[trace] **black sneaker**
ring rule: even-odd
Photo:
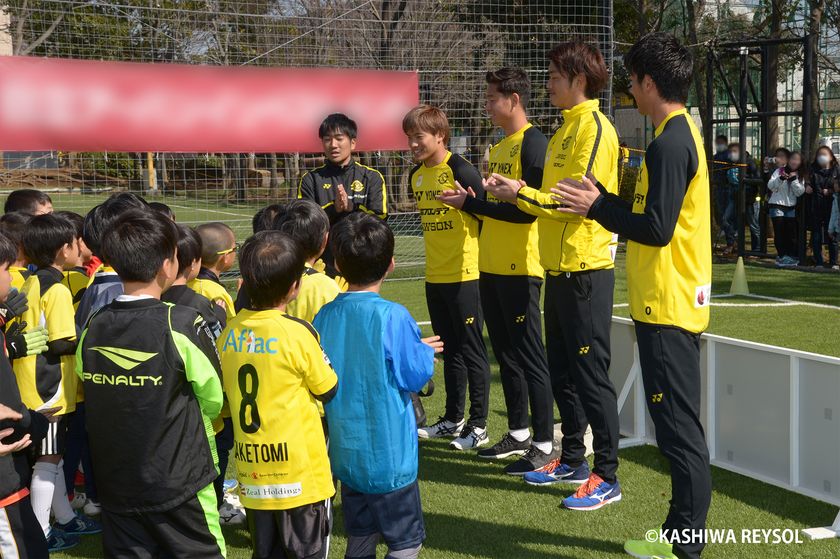
[[[527,451],[520,459],[513,463],[508,465],[505,469],[505,473],[509,475],[520,476],[543,467],[552,460],[553,452],[545,453],[532,444]]]
[[[478,451],[478,457],[488,459],[501,459],[515,455],[520,456],[526,453],[531,446],[532,439],[530,437],[523,442],[517,441],[508,431],[499,442],[489,448]]]

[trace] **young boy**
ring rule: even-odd
[[[278,204],[271,204],[257,211],[252,218],[252,230],[254,234],[263,231],[275,229],[274,224],[285,212],[285,206]],[[236,299],[234,305],[235,312],[237,313],[244,308],[247,308],[251,305],[246,292],[240,280]]]
[[[321,420],[316,401],[328,402],[337,392],[337,379],[320,346],[317,332],[306,322],[286,315],[286,305],[296,296],[305,264],[305,252],[289,237],[277,231],[264,231],[248,239],[240,252],[240,268],[252,307],[243,310],[231,320],[217,343],[221,358],[225,392],[229,400],[234,427],[235,453],[241,502],[245,506],[255,559],[286,557],[326,559],[331,526],[330,499],[335,493]]]
[[[318,132],[323,146],[326,164],[302,175],[299,185],[298,198],[312,200],[327,212],[331,226],[355,211],[362,211],[383,219],[387,219],[387,195],[383,176],[379,171],[363,165],[353,158],[358,131],[356,122],[340,112],[327,116],[321,124]],[[327,274],[332,277],[336,275],[331,254],[327,249],[324,259]]]
[[[31,217],[30,215],[20,212],[11,212],[3,215],[0,219],[0,230],[4,234],[17,246],[18,250],[17,256],[14,262],[10,264],[9,269],[11,277],[11,287],[19,291],[21,290],[24,282],[30,274],[27,266],[29,264],[24,253],[22,243],[23,234]]]
[[[103,253],[101,244],[103,239],[123,213],[135,209],[149,211],[148,204],[140,197],[132,193],[124,192],[111,195],[106,201],[90,210],[85,217],[83,240],[94,256],[103,260],[102,265],[91,273],[92,280],[82,297],[76,310],[76,323],[80,330],[84,329],[90,316],[97,310],[112,301],[119,295],[123,293],[123,286],[116,272],[108,263]]]
[[[83,240],[84,226],[84,218],[80,215],[74,212],[68,211],[58,211],[53,214],[65,218],[73,224],[77,232],[77,237],[79,244],[79,259],[74,264],[72,268],[64,272],[64,278],[63,283],[70,291],[73,298],[74,310],[78,308],[79,303],[84,293],[92,279],[87,272],[87,266],[92,258],[92,253]]]
[[[608,373],[610,362],[610,331],[613,307],[614,277],[613,234],[591,219],[558,212],[559,205],[550,192],[564,178],[578,179],[590,173],[597,177],[610,192],[617,193],[619,145],[615,128],[599,108],[598,94],[609,80],[609,72],[598,47],[579,41],[569,41],[557,45],[548,52],[548,89],[552,105],[562,110],[563,122],[548,144],[544,174],[541,185],[531,185],[494,173],[486,184],[487,190],[502,200],[514,203],[523,211],[538,217],[540,259],[546,273],[544,315],[547,357],[554,397],[562,419],[561,457],[524,476],[526,483],[538,485],[564,482],[582,484],[577,492],[563,500],[564,508],[581,511],[594,510],[619,501],[622,495],[617,477],[618,461],[619,421],[616,392]],[[594,464],[591,472],[585,456],[584,435],[588,424],[592,425]]]
[[[10,193],[7,198],[4,207],[4,213],[19,212],[32,216],[50,213],[53,211],[52,201],[49,195],[41,191],[34,189],[19,189]]]
[[[29,486],[31,479],[32,469],[25,449],[32,444],[38,446],[48,430],[47,417],[24,406],[8,357],[3,353],[0,357],[0,407],[15,412],[7,419],[0,420],[0,444],[11,447],[8,454],[0,453],[0,520],[0,555],[5,559],[24,559],[30,557],[47,557],[49,552],[46,539],[31,506]],[[5,301],[10,291],[9,267],[17,258],[18,249],[15,243],[5,236],[0,234],[0,301]]]
[[[301,278],[299,294],[287,306],[287,314],[311,323],[318,312],[325,304],[335,299],[340,290],[336,281],[325,274],[317,271],[313,266],[323,253],[327,245],[329,234],[329,222],[326,212],[316,204],[308,200],[294,200],[287,206],[285,214],[275,222],[276,228],[292,237],[301,247],[304,252],[306,263],[305,270]]]
[[[85,515],[98,515],[101,511],[98,505],[98,498],[94,482],[87,433],[84,425],[85,421],[84,392],[82,386],[79,382],[76,397],[76,410],[69,419],[67,428],[65,454],[63,460],[63,473],[68,494],[73,508],[83,508]],[[86,266],[92,258],[92,254],[82,238],[84,230],[84,218],[75,212],[67,211],[57,211],[53,215],[64,218],[73,223],[76,230],[79,247],[78,260],[65,266],[63,283],[69,290],[73,298],[74,312],[78,307],[79,303],[92,279],[87,273]],[[75,492],[76,478],[80,463],[84,472],[85,491],[82,495]],[[72,266],[68,271],[67,266]]]
[[[235,305],[230,295],[219,279],[221,275],[232,267],[236,259],[237,244],[234,232],[229,226],[220,222],[213,222],[200,225],[196,229],[202,241],[202,265],[197,277],[188,283],[189,287],[224,309],[228,320],[235,315]]]
[[[456,189],[458,184],[465,189],[472,188],[478,198],[484,198],[481,175],[465,158],[447,151],[450,129],[446,115],[438,108],[422,105],[410,111],[405,117],[402,124],[417,165],[410,174],[410,181],[417,203],[424,235],[426,254],[426,298],[433,329],[446,345],[443,359],[446,396],[445,415],[432,425],[418,429],[419,438],[455,437],[449,446],[458,450],[466,450],[487,444],[489,440],[486,428],[490,384],[488,359],[483,337],[483,321],[479,292],[478,243],[479,221],[472,215],[445,205],[436,198],[442,191]],[[470,418],[464,423],[464,399],[469,385]]]
[[[56,414],[59,418],[56,423],[51,423],[48,433],[37,452],[31,489],[33,509],[52,550],[62,549],[77,542],[77,535],[99,533],[101,529],[98,523],[76,515],[70,506],[62,463],[62,457],[65,451],[67,430],[76,407],[77,385],[73,357],[77,339],[72,297],[63,282],[63,269],[72,267],[78,260],[77,228],[68,220],[52,214],[41,214],[31,219],[23,235],[23,248],[30,262],[36,266],[36,271],[24,282],[23,291],[27,293],[30,308],[19,318],[30,325],[45,326],[48,332],[48,349],[43,355],[23,357],[15,360],[13,365],[24,403],[31,409],[61,408]],[[50,528],[50,512],[55,516],[56,528]]]
[[[379,293],[384,277],[393,270],[394,239],[390,227],[372,216],[357,214],[347,218],[333,228],[332,243],[338,269],[350,284],[350,289],[323,307],[313,324],[323,335],[325,349],[335,365],[339,380],[337,396],[325,405],[330,435],[330,458],[336,477],[340,480],[345,527],[348,538],[346,559],[375,557],[377,544],[381,535],[389,549],[389,557],[416,558],[426,536],[417,480],[418,452],[415,418],[410,393],[420,391],[433,375],[434,353],[444,350],[438,337],[422,339],[415,321],[404,307],[380,297]],[[355,343],[359,332],[365,332],[366,344]]]
[[[479,239],[479,279],[482,308],[494,353],[500,365],[500,373],[507,412],[509,431],[494,445],[478,452],[478,457],[494,459],[522,454],[519,460],[505,467],[506,474],[521,475],[544,466],[553,458],[553,407],[551,383],[542,337],[542,321],[540,299],[543,271],[539,258],[536,217],[521,211],[513,204],[497,201],[490,195],[487,200],[471,197],[465,189],[459,187],[455,190],[444,190],[438,198],[443,202],[481,217],[483,224]],[[489,171],[531,184],[541,184],[548,139],[527,120],[526,107],[531,93],[531,84],[525,71],[519,68],[503,68],[487,73],[486,109],[493,123],[502,128],[507,136],[490,150]],[[529,399],[533,429],[533,440],[529,431]]]
[[[216,341],[226,325],[227,319],[225,311],[218,305],[211,303],[206,297],[199,295],[186,285],[197,276],[200,268],[202,248],[200,236],[193,228],[178,224],[178,241],[177,248],[178,274],[171,287],[162,294],[161,301],[169,303],[188,306],[198,311],[207,324],[214,342]],[[233,444],[233,430],[229,413],[225,413],[226,417],[218,416],[214,422],[215,439],[220,473],[214,483],[221,524],[240,524],[244,522],[244,514],[224,501],[224,481],[228,463],[229,454]]]
[[[173,221],[176,221],[176,217],[174,212],[167,204],[160,202],[149,202],[149,208],[160,213],[164,215]]]
[[[101,250],[124,284],[124,293],[93,315],[83,333],[76,354],[76,372],[85,384],[87,424],[96,480],[102,506],[103,550],[106,557],[224,557],[225,551],[212,483],[218,474],[211,421],[219,414],[223,399],[216,354],[205,322],[193,308],[160,302],[161,294],[172,284],[178,271],[176,223],[155,211],[131,211],[123,214],[103,237]]]

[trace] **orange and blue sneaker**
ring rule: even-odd
[[[544,466],[536,470],[524,474],[523,478],[527,484],[538,486],[547,485],[558,483],[564,483],[581,484],[586,482],[590,476],[590,470],[587,462],[585,461],[577,468],[561,463],[560,459],[554,459]]]
[[[596,510],[608,504],[615,502],[620,501],[622,496],[619,484],[617,480],[611,484],[606,482],[599,476],[593,473],[583,485],[579,488],[577,492],[563,500],[563,505],[570,510],[587,511]]]

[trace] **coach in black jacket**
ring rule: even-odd
[[[387,194],[383,176],[379,171],[361,164],[353,156],[357,135],[357,124],[344,114],[336,113],[328,116],[320,125],[319,132],[326,160],[325,164],[303,175],[299,183],[298,198],[313,200],[326,211],[332,226],[354,211],[362,211],[383,219],[387,218]],[[329,246],[322,257],[327,267],[327,273],[334,278],[336,274]]]

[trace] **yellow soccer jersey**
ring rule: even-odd
[[[236,314],[233,300],[225,287],[216,280],[202,277],[201,276],[188,282],[188,286],[197,293],[205,297],[215,304],[220,304],[225,310],[228,319],[232,318]]]
[[[648,147],[636,184],[631,213],[626,212],[630,204],[606,193],[594,203],[590,215],[627,239],[627,276],[631,316],[636,321],[657,325],[677,327],[693,333],[703,332],[708,326],[712,276],[709,185],[709,173],[701,135],[685,108],[670,114],[655,130],[653,142]]]
[[[507,218],[498,214],[499,220],[489,213],[485,214],[474,198],[465,199],[464,210],[484,217],[479,240],[479,270],[484,273],[507,275],[525,275],[542,278],[544,270],[540,264],[538,241],[538,226],[534,218],[523,213],[511,204],[501,204],[493,195],[487,194],[487,201],[492,202],[495,210],[513,212],[521,217]],[[544,135],[529,123],[520,130],[502,140],[490,149],[489,171],[514,179],[523,179],[530,184],[541,184],[547,141]]]
[[[448,152],[442,164],[430,168],[421,164],[412,169],[410,181],[418,207],[424,237],[426,256],[426,281],[430,283],[453,283],[478,279],[479,274],[478,263],[478,243],[479,221],[467,212],[448,207],[435,198],[443,190],[454,189],[456,180],[465,188],[471,187],[477,192],[483,192],[480,173],[462,157]]]
[[[286,311],[289,315],[311,323],[321,307],[335,299],[341,290],[335,280],[311,267],[307,266],[302,278],[298,295],[294,300],[287,305]]]
[[[9,271],[11,278],[11,286],[19,291],[21,291],[23,287],[24,281],[31,275],[28,269],[24,267],[10,266]]]
[[[260,510],[284,510],[328,499],[335,494],[322,424],[315,397],[326,394],[336,387],[337,377],[320,346],[317,333],[308,323],[275,310],[255,311],[244,309],[230,321],[217,342],[223,373],[223,386],[229,402],[234,430],[234,453],[242,503],[245,507]]]
[[[64,275],[63,283],[70,291],[72,298],[74,310],[78,308],[79,303],[85,291],[91,282],[91,277],[87,276],[83,268],[78,267],[72,270],[66,271],[62,274]]]
[[[619,156],[617,135],[612,123],[599,111],[599,100],[588,100],[568,110],[562,111],[564,123],[549,141],[541,189],[531,185],[521,188],[517,197],[517,206],[525,212],[538,217],[539,249],[542,265],[547,272],[554,274],[614,268],[611,246],[613,235],[595,221],[556,211],[559,206],[551,197],[551,190],[560,180],[568,178],[578,180],[591,172],[609,193],[618,193],[617,165]]]
[[[14,360],[13,367],[24,404],[31,409],[61,407],[60,415],[75,411],[77,389],[77,376],[75,372],[75,358],[73,354],[58,356],[48,353],[25,357]],[[50,342],[66,339],[76,341],[76,333],[72,296],[66,286],[61,283],[63,278],[62,273],[52,268],[40,270],[28,278],[24,284],[23,291],[27,293],[30,307],[20,318],[29,325],[47,327]]]

